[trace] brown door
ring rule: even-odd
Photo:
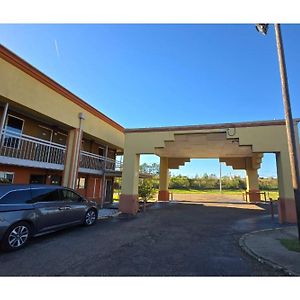
[[[106,188],[105,203],[112,203],[113,199],[113,184],[112,179],[107,179],[106,182]]]

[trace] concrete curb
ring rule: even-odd
[[[275,228],[273,229],[267,229],[255,231],[245,234],[239,239],[239,245],[243,251],[261,263],[264,264],[271,266],[273,269],[282,271],[284,273],[290,276],[300,276],[300,274],[298,274],[290,270],[276,262],[272,261],[261,256],[256,253],[246,245],[245,241],[247,238],[249,236],[256,233],[268,231],[272,231],[282,229],[280,228]]]
[[[107,216],[98,216],[98,220],[102,220],[109,219],[119,216],[121,213],[122,212],[118,211],[117,212],[111,215]]]

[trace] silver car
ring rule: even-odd
[[[90,226],[96,222],[98,213],[96,203],[92,201],[88,201],[74,191],[70,189],[58,186],[48,185],[8,185],[0,185],[0,242],[3,250],[16,250],[22,247],[29,241],[30,237],[44,234],[58,230],[67,227],[79,224]]]

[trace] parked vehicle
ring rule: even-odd
[[[71,189],[58,186],[48,185],[26,185],[4,184],[0,186],[0,242],[3,250],[16,250],[26,245],[31,237],[48,233],[67,227],[79,224],[83,224],[87,226],[93,225],[97,221],[98,212],[96,203],[92,201],[88,201]]]

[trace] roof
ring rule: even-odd
[[[11,51],[2,45],[0,43],[0,57],[9,63],[13,65],[27,74],[41,82],[43,84],[47,86],[79,106],[88,111],[105,122],[122,132],[124,132],[124,128],[122,126],[105,115],[77,96],[49,77],[34,67]]]
[[[229,123],[212,124],[202,125],[193,125],[181,126],[159,127],[139,128],[125,129],[125,133],[146,132],[152,132],[173,131],[177,131],[198,130],[221,129],[233,128],[246,127],[272,126],[277,125],[286,125],[285,120],[268,120],[266,121],[260,121]],[[297,123],[299,123],[300,122],[300,118],[297,118],[293,120]]]

